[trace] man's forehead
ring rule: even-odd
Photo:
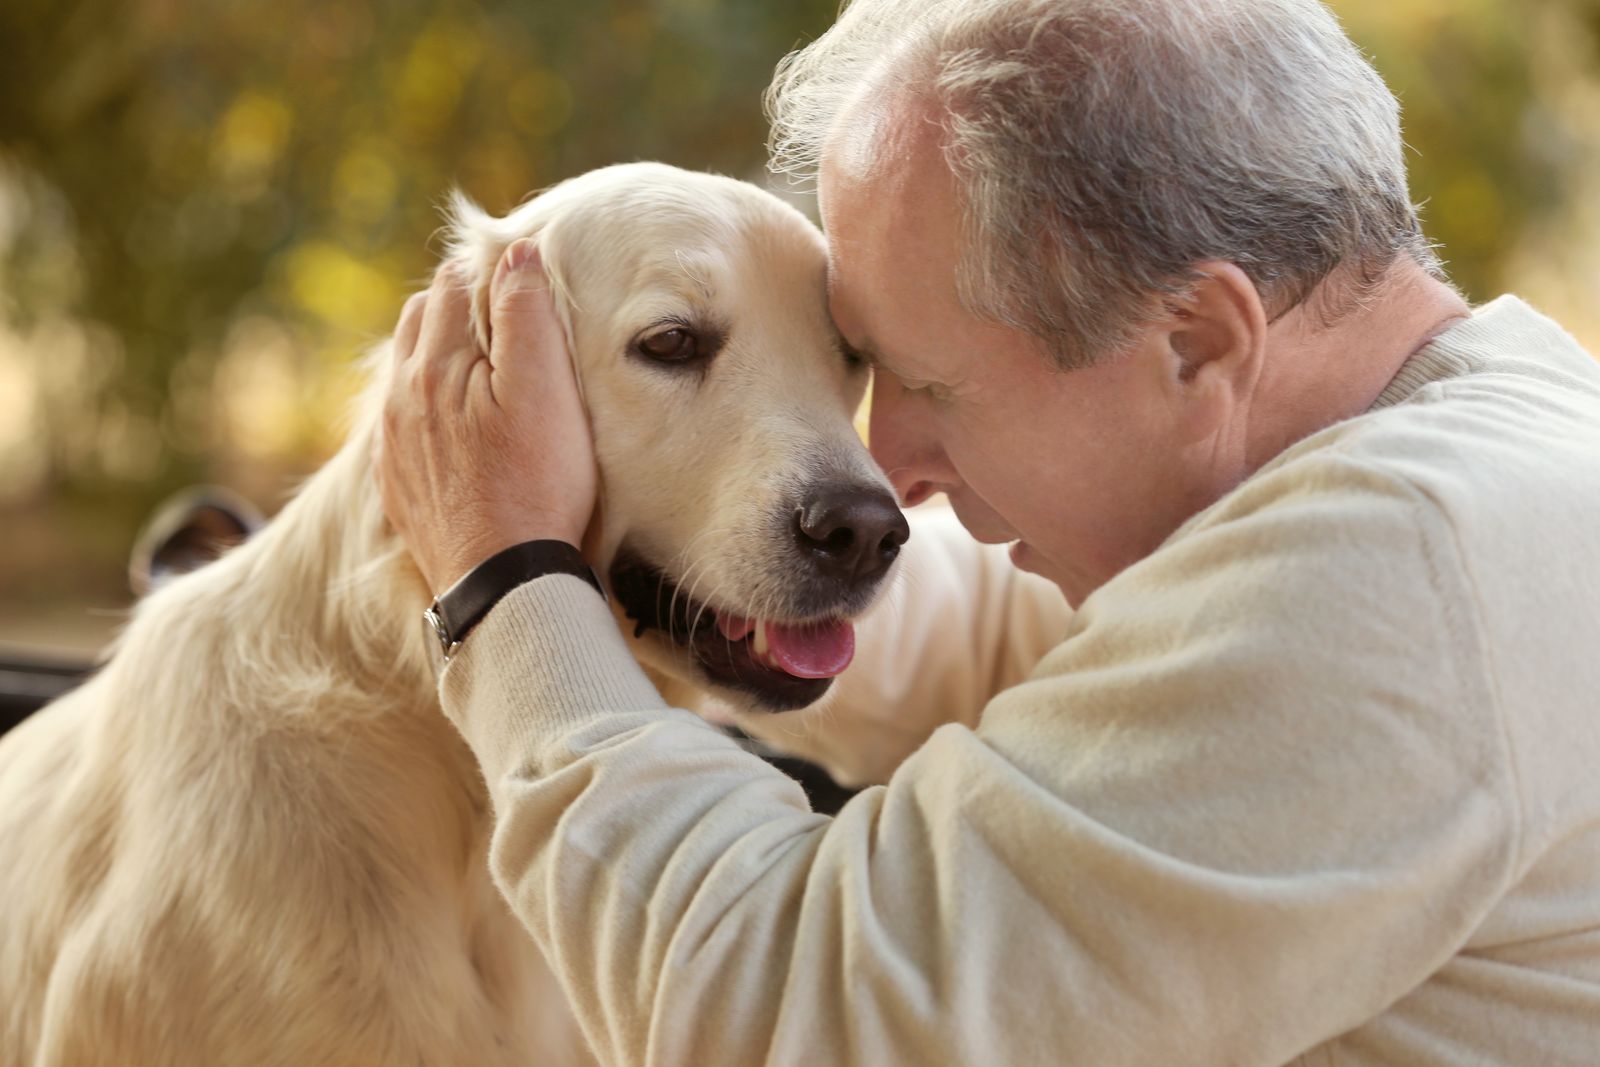
[[[907,122],[907,116],[879,103],[857,109],[863,119],[858,126],[847,113],[830,136],[820,161],[818,188],[819,215],[828,244],[829,281],[833,284],[842,262],[849,263],[848,276],[861,269],[874,269],[881,264],[866,262],[889,252],[889,243],[901,243],[925,228],[921,215],[928,210],[933,181],[927,170],[944,165],[935,140],[920,122]],[[901,237],[891,242],[888,235],[897,232]]]
[[[895,154],[896,142],[904,140],[903,123],[891,109],[889,101],[878,99],[865,99],[859,97],[839,115],[824,143],[820,160],[820,175],[825,179],[852,181],[871,180]]]
[[[923,94],[906,87],[883,86],[877,79],[868,79],[843,108],[824,139],[819,158],[819,200],[825,204],[829,190],[845,186],[873,185],[876,193],[903,183],[916,155],[937,138],[938,124],[934,109]]]
[[[877,96],[857,99],[844,111],[825,143],[819,167],[818,203],[827,242],[827,290],[834,319],[845,339],[878,367],[899,373],[925,361],[905,339],[925,323],[929,299],[940,299],[953,285],[944,265],[948,258],[953,269],[955,212],[948,166],[942,150],[942,125],[925,97],[897,87]]]
[[[840,284],[840,273],[836,263],[833,249],[830,244],[825,272],[825,290],[829,304],[829,311],[837,326],[853,344],[858,342],[859,327],[855,321],[857,317],[852,308],[848,288]]]

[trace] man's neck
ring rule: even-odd
[[[1328,426],[1367,411],[1409,358],[1450,326],[1470,316],[1470,306],[1451,286],[1433,277],[1409,259],[1399,261],[1371,294],[1327,325],[1319,317],[1323,294],[1320,288],[1306,302],[1278,320],[1269,328],[1266,361],[1252,402],[1253,416],[1246,459],[1249,471],[1255,471],[1297,441]],[[1340,284],[1332,278],[1323,285]]]

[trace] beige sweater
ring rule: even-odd
[[[944,724],[894,772],[831,819],[810,813],[798,787],[692,715],[667,709],[631,660],[602,601],[579,580],[557,575],[518,589],[479,626],[441,682],[446,708],[480,757],[496,806],[493,875],[560,974],[603,1061],[620,1065],[1195,1065],[1600,1065],[1600,367],[1554,324],[1506,297],[1450,330],[1408,363],[1371,412],[1300,442],[1088,599],[1028,679],[996,696],[976,724]],[[898,654],[936,664],[970,655],[968,626],[953,613]]]

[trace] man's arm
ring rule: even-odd
[[[819,705],[799,713],[726,713],[745,733],[824,766],[837,781],[849,785],[882,783],[940,725],[953,722],[975,728],[982,708],[997,693],[1021,680],[1064,635],[1071,612],[1061,592],[1048,580],[1015,569],[1004,545],[981,545],[966,532],[948,506],[926,505],[907,512],[913,534],[901,553],[891,588],[858,624],[856,658]]]
[[[1516,806],[1502,733],[1482,669],[1472,603],[1445,519],[1409,491],[1334,455],[1260,477],[1166,547],[1092,596],[1033,678],[991,702],[977,731],[945,725],[882,786],[860,794],[833,820],[810,813],[798,788],[689,714],[665,709],[634,666],[599,599],[576,578],[547,577],[512,594],[476,631],[442,681],[445,706],[481,759],[497,813],[491,864],[498,884],[552,962],[604,1061],[619,1064],[1155,1063],[1277,1065],[1377,1014],[1448,960],[1504,889],[1516,857]]]

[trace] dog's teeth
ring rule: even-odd
[[[767,632],[764,623],[757,621],[754,631],[753,644],[753,650],[757,656],[766,657],[768,650]]]

